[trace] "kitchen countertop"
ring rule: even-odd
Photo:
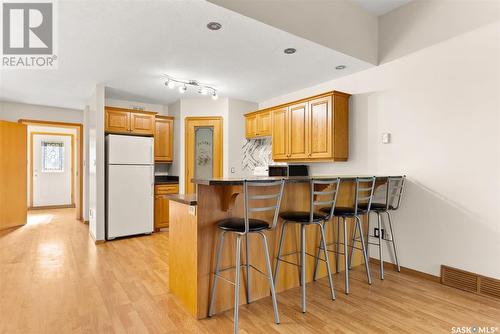
[[[155,175],[155,185],[168,184],[178,184],[179,182],[179,178],[178,176],[164,175]]]
[[[196,205],[197,203],[197,194],[193,193],[194,194],[175,194],[167,195],[167,197],[169,200],[177,202],[188,205]]]
[[[280,177],[260,177],[238,178],[221,178],[199,179],[193,179],[192,182],[196,184],[207,185],[242,185],[244,180],[256,180],[264,182],[269,181],[279,180],[283,178],[285,179],[286,183],[303,183],[308,182],[312,179],[329,179],[338,177],[342,180],[348,180],[352,181],[359,177],[370,177],[375,176],[378,178],[385,178],[390,176],[384,175],[322,175],[320,176],[302,176]]]

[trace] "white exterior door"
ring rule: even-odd
[[[32,154],[33,160],[33,176],[32,180],[33,184],[33,207],[45,206],[68,205],[73,204],[72,193],[72,170],[73,166],[72,151],[72,137],[67,135],[59,135],[33,134],[33,141]]]

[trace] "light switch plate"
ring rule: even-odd
[[[190,207],[189,205],[188,212],[190,215],[195,216],[196,214],[196,206],[191,205]]]
[[[381,140],[383,144],[389,144],[391,141],[391,134],[389,133],[382,133]]]

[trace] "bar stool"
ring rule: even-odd
[[[380,263],[380,279],[384,280],[384,270],[383,263],[384,265],[382,250],[382,241],[390,242],[392,245],[394,257],[397,267],[397,271],[400,272],[400,267],[397,254],[397,250],[390,211],[398,210],[400,203],[406,176],[393,176],[384,178],[386,183],[385,186],[385,203],[372,203],[369,213],[374,212],[377,216],[377,221],[378,235],[370,235],[370,219],[368,219],[368,228],[367,249],[369,244],[378,246]],[[384,212],[387,215],[390,238],[386,238],[383,234],[383,216]],[[370,242],[370,238],[376,238],[377,242]]]
[[[234,333],[238,332],[239,289],[240,287],[240,272],[242,267],[246,269],[246,291],[247,303],[250,303],[249,281],[250,275],[249,271],[250,267],[268,278],[271,292],[275,321],[279,325],[279,317],[276,299],[272,272],[267,240],[264,231],[272,230],[277,226],[278,217],[284,186],[284,179],[277,181],[263,181],[255,180],[251,181],[247,180],[243,181],[244,197],[244,218],[230,218],[219,221],[217,226],[220,230],[219,243],[216,258],[216,265],[211,293],[208,316],[212,317],[218,278],[220,278],[234,285],[235,285],[234,318]],[[265,255],[267,275],[263,272],[249,263],[249,253],[248,234],[255,233],[259,234],[262,238]],[[220,259],[221,261],[225,233],[232,233],[236,234],[236,252],[235,256],[236,262],[235,266],[223,269],[220,269]],[[273,219],[271,227],[265,220],[248,218],[251,212],[265,212],[267,211],[274,211]],[[232,282],[219,275],[220,273],[230,269],[236,269],[235,282]],[[246,263],[241,265],[241,239],[245,236],[246,254]],[[258,188],[263,190],[267,194],[259,195],[252,195],[248,192],[250,188]],[[250,201],[259,201],[259,205],[255,204],[251,206]],[[279,188],[278,192],[268,193]],[[270,200],[274,203],[269,205]]]
[[[337,217],[337,241],[326,245],[327,251],[336,254],[336,273],[340,271],[339,255],[344,255],[345,281],[345,294],[349,294],[349,272],[350,266],[348,263],[348,247],[351,247],[351,260],[355,248],[363,252],[364,260],[368,283],[371,285],[371,277],[362,224],[360,216],[362,215],[369,214],[374,191],[375,177],[358,177],[355,181],[355,198],[353,207],[335,207],[332,217]],[[348,217],[354,219],[355,224],[353,236],[353,241],[352,245],[348,246],[347,225],[347,221]],[[318,256],[315,264],[314,277],[314,281],[316,279],[320,253],[323,249],[321,244],[318,248]],[[343,221],[343,243],[340,242],[340,217]],[[359,241],[356,236],[358,231],[361,248],[355,246],[355,241]],[[331,212],[332,208],[328,207],[320,209],[323,212]],[[334,250],[327,249],[327,246],[336,245]],[[340,245],[344,246],[343,253],[340,253]],[[323,221],[323,228],[324,230],[327,221]]]
[[[274,274],[274,282],[276,282],[280,265],[280,261],[297,266],[300,270],[300,274],[299,279],[302,290],[302,312],[306,313],[306,289],[305,274],[306,270],[305,257],[307,255],[315,257],[317,261],[319,257],[306,252],[306,237],[305,228],[309,225],[316,225],[320,228],[321,236],[320,243],[323,245],[325,260],[320,259],[326,263],[332,301],[335,300],[335,295],[329,260],[327,255],[324,228],[324,222],[329,220],[335,207],[340,179],[337,178],[333,179],[310,179],[310,208],[309,212],[299,211],[292,211],[281,213],[280,217],[284,220],[281,229],[281,233],[276,264]],[[285,237],[286,227],[289,223],[294,224],[300,224],[300,265],[281,258],[291,255],[297,254],[298,251],[282,255],[282,250]],[[315,212],[316,206],[331,205],[331,210],[325,213]],[[328,190],[316,190],[321,187]]]

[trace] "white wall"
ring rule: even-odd
[[[15,122],[21,119],[67,122],[76,123],[83,123],[83,111],[81,110],[52,107],[28,104],[10,102],[0,101],[0,119]]]
[[[242,169],[243,152],[242,148],[246,141],[245,136],[245,129],[244,114],[258,110],[258,104],[251,102],[232,99],[229,99],[228,104],[228,156],[227,175],[230,177],[242,177],[248,174],[248,172],[245,173]],[[230,172],[233,167],[234,172]]]
[[[174,132],[173,161],[170,167],[169,171],[169,175],[180,176],[181,171],[181,153],[183,150],[183,146],[181,146],[181,128],[185,125],[181,117],[181,104],[180,99],[174,103],[168,106],[169,115],[174,117]],[[181,189],[181,182],[179,185],[179,189]]]
[[[311,167],[312,174],[345,174],[352,173],[385,174],[407,174],[408,180],[401,209],[394,215],[401,265],[438,276],[440,264],[446,264],[500,279],[500,222],[500,162],[500,23],[497,22],[469,32],[375,68],[263,102],[261,108],[335,89],[353,94],[351,99],[350,120],[350,159],[347,163],[317,164]],[[380,143],[381,132],[391,132],[393,143],[385,145]]]
[[[106,98],[105,101],[105,105],[107,106],[123,108],[132,109],[142,108],[142,110],[147,111],[151,111],[156,112],[161,115],[168,116],[168,106],[159,104],[155,104],[139,102],[135,101]]]
[[[89,232],[95,240],[105,240],[105,158],[104,151],[105,147],[104,128],[104,106],[105,102],[104,95],[104,85],[96,85],[95,91],[89,101],[88,108],[88,117],[85,117],[86,122],[85,126],[88,130],[88,138],[89,142],[88,149],[89,189]]]
[[[499,20],[500,16],[500,2],[496,0],[427,0],[425,1],[413,1],[379,17],[379,43],[378,47],[379,63],[384,63],[433,45],[445,40]]]

